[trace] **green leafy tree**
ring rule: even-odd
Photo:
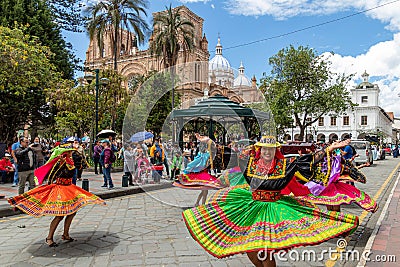
[[[128,40],[133,38],[129,36],[133,32],[140,44],[144,44],[145,36],[148,30],[148,25],[142,15],[147,16],[146,10],[147,6],[147,0],[106,0],[91,4],[85,10],[89,17],[87,23],[86,28],[89,34],[90,39],[96,38],[100,51],[103,51],[105,36],[110,36],[112,43],[114,66],[114,70],[117,70],[117,64],[119,56],[120,47],[122,40],[121,30],[128,30]]]
[[[96,93],[95,84],[74,86],[70,81],[69,83],[52,92],[54,93],[51,96],[52,102],[56,107],[58,111],[56,118],[57,126],[58,131],[66,135],[71,135],[76,134],[79,136],[86,132],[94,132]],[[122,85],[123,77],[112,70],[106,70],[100,72],[99,76],[108,79],[108,85],[100,85],[98,98],[99,118],[99,129],[110,128],[121,133],[123,117],[119,118],[125,113],[128,97],[126,90]]]
[[[128,99],[128,93],[125,87],[122,85],[126,78],[121,75],[117,72],[113,70],[104,70],[101,75],[101,77],[107,78],[109,82],[104,88],[102,95],[101,93],[102,107],[100,110],[100,116],[104,116],[104,114],[109,114],[109,125],[102,124],[104,128],[110,128],[120,133],[122,129],[121,121],[124,119],[118,117],[123,114],[126,108]],[[117,125],[117,120],[118,122],[118,128]]]
[[[38,40],[26,34],[20,29],[12,29],[0,26],[0,116],[2,119],[0,121],[0,140],[11,142],[17,130],[24,129],[25,125],[43,124],[45,120],[53,116],[46,99],[48,93],[62,82],[61,76],[56,70],[55,66],[50,62],[51,53],[47,47],[41,46]]]
[[[267,101],[273,113],[277,128],[277,134],[282,133],[282,129],[290,128],[294,122],[300,129],[300,139],[303,140],[306,127],[317,121],[322,116],[328,114],[337,115],[356,105],[351,102],[350,92],[345,88],[352,76],[348,76],[334,73],[330,70],[330,63],[329,59],[317,54],[312,48],[300,46],[297,48],[291,46],[281,50],[269,59],[269,63],[272,67],[271,74],[261,79],[261,84],[260,89],[264,92]]]
[[[48,47],[52,53],[50,59],[51,63],[56,66],[58,72],[62,73],[62,77],[66,79],[72,79],[74,76],[74,68],[78,66],[79,62],[72,52],[72,46],[70,43],[66,43],[63,37],[62,38],[60,27],[55,22],[55,17],[46,1],[36,0],[0,0],[0,25],[11,28],[15,27],[15,24],[27,26],[23,28],[25,34],[37,37],[41,44]]]
[[[126,111],[123,127],[124,138],[128,138],[134,133],[145,130],[152,130],[157,136],[161,133],[164,122],[172,110],[170,105],[171,95],[171,91],[168,90],[171,88],[172,80],[170,74],[167,72],[151,72],[148,76],[139,83],[137,90],[133,89],[136,93],[132,98]],[[177,94],[174,99],[178,104],[180,98]]]
[[[94,119],[95,93],[93,87],[80,85],[74,87],[74,84],[70,81],[66,81],[63,86],[54,90],[51,96],[51,100],[58,110],[57,114],[55,118],[58,131],[64,136],[77,134],[79,136],[86,132],[90,132],[92,128]]]
[[[169,9],[167,6],[165,12],[158,13],[154,18],[154,25],[153,40],[150,44],[150,53],[159,56],[163,59],[164,68],[170,68],[171,72],[171,77],[175,77],[175,66],[177,63],[180,51],[182,51],[185,61],[189,51],[193,50],[194,44],[194,26],[192,22],[181,16],[180,11],[182,7],[177,7],[173,9],[170,4]],[[172,86],[172,110],[174,107],[175,96],[174,91],[174,80]]]
[[[81,13],[83,5],[81,0],[49,0],[45,2],[47,2],[51,9],[54,15],[56,24],[60,26],[63,29],[67,31],[78,32],[82,32],[85,20]]]

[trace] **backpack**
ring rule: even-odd
[[[353,147],[355,146],[349,145],[352,150],[352,153],[354,157],[357,153],[356,149]]]
[[[112,150],[108,148],[105,149],[104,148],[100,155],[99,162],[103,167],[104,165],[104,153],[106,149],[110,150],[111,154],[110,152],[110,157],[109,159],[111,163],[114,163],[116,161],[116,157],[114,152],[112,152]]]
[[[110,161],[112,163],[114,163],[116,161],[116,157],[114,152],[112,151],[111,150]]]

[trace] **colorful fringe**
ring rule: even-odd
[[[358,225],[358,216],[336,212],[323,212],[309,203],[286,196],[275,202],[262,202],[253,200],[250,191],[237,187],[222,189],[214,200],[204,205],[183,211],[183,217],[187,227],[193,238],[209,253],[218,258],[224,258],[235,254],[261,250],[267,250],[271,252],[276,252],[280,250],[287,250],[298,246],[315,245],[336,237],[355,231]]]
[[[223,187],[220,182],[217,178],[209,174],[207,170],[203,170],[202,172],[196,173],[182,174],[178,176],[178,180],[173,183],[173,185],[174,185],[181,188],[189,189],[206,190],[201,188],[215,189],[219,189],[223,188]]]
[[[183,185],[178,182],[175,181],[172,185],[176,187],[178,187],[183,189],[198,190],[216,190],[219,188],[212,187],[201,185]]]
[[[18,208],[29,215],[36,217],[47,215],[54,216],[66,216],[74,213],[87,204],[100,204],[105,205],[105,201],[93,194],[84,190],[76,185],[63,185],[52,183],[54,184],[40,186],[20,195],[8,199],[8,202],[12,205]]]
[[[315,204],[326,205],[331,205],[335,206],[338,205],[355,203],[356,204],[365,210],[371,212],[376,212],[378,208],[377,204],[369,195],[353,186],[349,184],[342,182],[336,182],[331,184],[317,196],[311,194],[303,196],[298,197],[306,201],[309,201]]]

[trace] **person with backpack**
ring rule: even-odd
[[[114,153],[111,149],[111,144],[109,140],[105,139],[101,141],[103,148],[103,150],[100,155],[100,163],[103,167],[103,173],[104,183],[101,187],[108,187],[108,189],[110,189],[114,188],[113,182],[111,176],[111,170],[112,164],[116,161],[116,157]]]
[[[341,154],[344,159],[352,163],[350,164],[353,165],[353,163],[354,157],[358,156],[358,155],[354,147],[350,144],[351,142],[351,135],[346,135],[343,139],[342,141],[344,141],[348,140],[348,144],[341,150]],[[353,186],[355,185],[354,182],[347,182]]]
[[[19,175],[18,194],[22,194],[24,193],[26,181],[29,181],[29,186],[32,190],[35,186],[34,173],[34,169],[36,162],[35,154],[30,146],[28,146],[29,142],[27,137],[22,137],[20,140],[20,145],[14,152],[17,159],[18,164],[17,166]]]
[[[97,139],[95,145],[93,149],[94,153],[93,154],[93,158],[94,168],[95,174],[103,174],[102,166],[100,163],[100,155],[103,149],[102,145],[100,143]],[[98,170],[98,165],[99,167],[99,173]]]

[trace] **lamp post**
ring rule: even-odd
[[[98,101],[99,95],[99,89],[100,85],[107,85],[109,80],[107,78],[103,78],[99,79],[99,69],[95,69],[94,72],[95,72],[95,76],[89,73],[90,74],[85,75],[85,79],[88,83],[90,85],[95,77],[95,131],[93,140],[97,137],[98,129],[98,123],[99,119],[98,112],[99,110],[98,105],[99,99]]]

